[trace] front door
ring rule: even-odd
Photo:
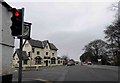
[[[46,60],[46,66],[48,66],[48,60]]]

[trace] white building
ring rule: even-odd
[[[24,52],[23,50],[24,53],[23,58],[23,68],[28,67],[33,67],[38,68],[42,66],[53,66],[62,65],[63,63],[63,62],[59,56],[58,58],[57,50],[58,50],[54,44],[49,42],[48,40],[42,41],[31,39],[27,41],[23,48]],[[16,50],[16,54],[13,55],[13,65],[16,67],[18,67],[19,55],[19,54]]]
[[[14,44],[14,40],[11,34],[10,25],[11,27],[11,17],[12,13],[10,12],[11,6],[9,6],[6,2],[0,1],[0,76],[3,75],[1,76],[5,75],[12,74],[12,62],[11,64],[12,59]]]

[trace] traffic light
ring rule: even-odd
[[[23,18],[23,14],[22,9],[11,8],[13,9],[11,10],[13,15],[12,16],[11,18],[12,24],[11,28],[10,26],[11,30],[11,35],[13,36],[17,36],[22,35],[22,28]]]

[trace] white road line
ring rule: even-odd
[[[36,80],[41,81],[47,83],[53,83],[47,80],[38,78],[39,79],[33,79]]]

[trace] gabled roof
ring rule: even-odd
[[[45,41],[42,41],[43,43],[44,48],[47,44],[48,43],[49,45],[49,41],[47,40],[43,40]]]
[[[23,54],[22,59],[23,60],[28,60],[29,59],[27,55],[26,51],[22,51]],[[14,58],[17,53],[18,57],[19,59],[21,55],[20,56],[20,51],[21,50],[17,49],[14,54],[13,56]]]
[[[44,47],[41,41],[37,40],[30,39],[28,42],[29,42],[32,47],[43,48],[44,48]]]
[[[42,41],[32,39],[28,40],[28,41],[32,47],[35,47],[44,49],[48,42],[48,44],[51,50],[56,50],[57,51],[58,50],[54,44],[53,43],[49,43],[49,41],[48,40]]]
[[[58,50],[55,46],[54,44],[50,43],[49,46],[50,44],[50,49],[54,50]]]

